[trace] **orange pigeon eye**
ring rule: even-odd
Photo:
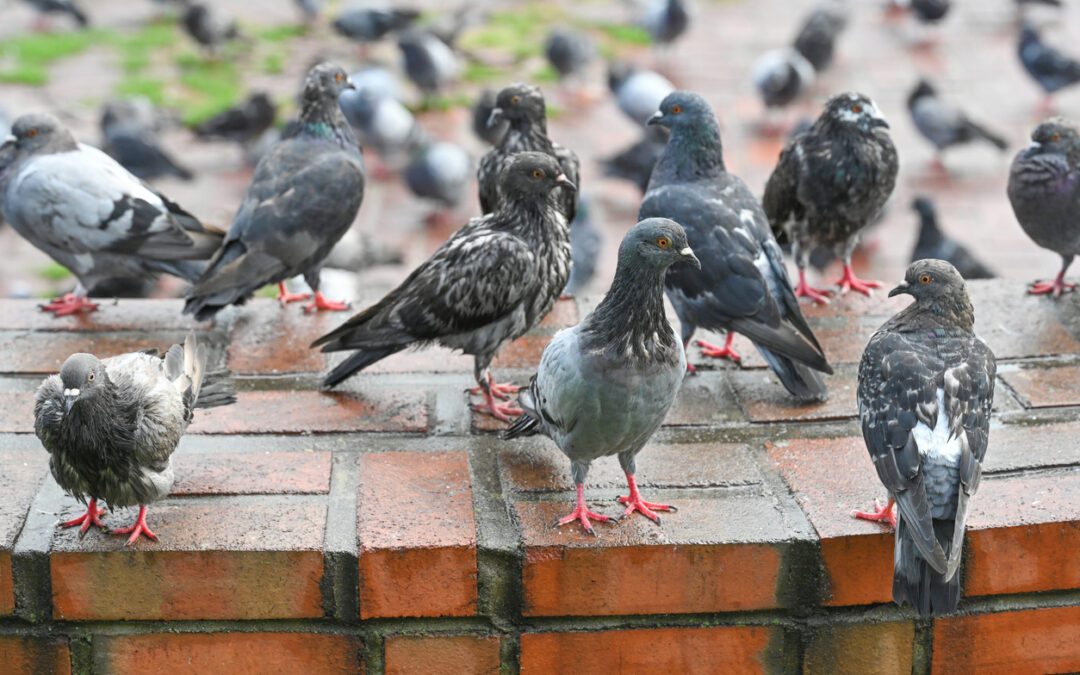
[[[657,238],[656,242],[657,246],[662,249],[666,249],[670,247],[671,243],[667,237],[661,237]]]
[[[516,95],[512,96],[510,101],[512,105],[518,105],[520,101],[520,97]]]
[[[931,275],[927,274],[924,274],[920,276],[920,283],[925,284],[929,284],[933,281]]]
[[[1051,136],[1050,140],[1053,142],[1061,141],[1061,137],[1059,133],[1055,133]]]
[[[851,111],[856,114],[861,113],[863,109],[861,105],[857,104],[851,106]]]
[[[338,72],[335,76],[335,80],[339,83],[343,82],[345,78],[343,74]]]
[[[37,136],[39,132],[36,128],[31,128],[33,129],[28,130],[27,135],[29,137],[35,137]]]
[[[671,111],[674,114],[679,114],[683,111],[680,105],[676,104],[676,105],[672,106]]]

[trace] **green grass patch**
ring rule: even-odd
[[[488,49],[510,54],[517,63],[541,54],[542,43],[551,24],[563,18],[563,12],[560,8],[537,4],[531,4],[519,9],[492,13],[484,23],[482,27],[466,32],[461,41],[464,49]]]
[[[195,125],[224,110],[234,104],[241,87],[241,77],[235,65],[231,61],[217,60],[209,60],[188,54],[177,60],[181,69],[180,82],[185,93],[176,100],[185,124]]]
[[[631,25],[621,24],[608,24],[598,24],[594,27],[601,31],[609,41],[617,45],[632,46],[647,46],[651,44],[651,38],[647,31],[640,27]]]
[[[425,98],[420,104],[407,106],[415,113],[436,111],[443,112],[457,108],[469,108],[472,104],[471,98],[467,94],[461,93],[449,95],[438,95]]]
[[[308,29],[303,25],[291,24],[284,24],[277,26],[270,27],[260,30],[256,35],[261,41],[273,43],[283,42],[289,40],[305,35]]]
[[[38,34],[22,35],[0,42],[0,82],[40,86],[48,83],[48,67],[55,61],[82,53],[91,46],[104,40],[108,34],[97,30],[91,30],[66,33]]]
[[[265,74],[272,75],[281,74],[284,70],[284,55],[281,53],[268,53],[263,59],[262,66],[262,70]]]
[[[559,77],[557,71],[551,66],[547,64],[533,72],[530,78],[533,81],[539,83],[554,83],[558,81]]]
[[[156,106],[166,105],[165,83],[154,78],[131,75],[122,79],[116,87],[116,94],[124,98],[143,97],[148,99]]]
[[[277,285],[270,285],[260,288],[254,295],[258,298],[263,298],[276,299],[278,295],[278,289]]]
[[[485,83],[505,75],[505,69],[483,63],[475,62],[469,62],[466,66],[463,73],[463,79],[469,82],[476,83]]]
[[[120,54],[121,67],[126,74],[138,74],[148,66],[154,53],[171,47],[176,44],[178,36],[174,25],[160,22],[149,24],[136,33],[113,36],[111,42]]]
[[[37,274],[39,278],[52,282],[59,282],[71,277],[70,271],[65,267],[55,262],[51,262],[37,270]]]

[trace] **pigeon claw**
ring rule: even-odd
[[[496,383],[490,373],[488,373],[487,380],[488,378],[487,390],[482,386],[475,387],[469,390],[470,395],[486,395],[489,391],[493,397],[503,400],[509,400],[512,395],[516,394],[521,390],[520,386],[509,383]]]
[[[561,518],[556,522],[555,527],[560,527],[576,521],[580,522],[585,532],[595,538],[597,535],[592,526],[592,521],[601,522],[610,522],[616,519],[611,517],[591,511],[582,504],[578,504],[575,508],[569,515]]]
[[[81,313],[89,313],[98,310],[98,304],[90,301],[88,298],[71,293],[68,293],[45,304],[39,305],[42,311],[53,313],[57,317],[67,316]]]
[[[350,304],[346,302],[328,300],[322,293],[317,291],[312,302],[304,306],[304,313],[307,314],[317,311],[346,311],[350,309]]]
[[[112,529],[109,534],[119,535],[130,534],[126,544],[128,546],[132,546],[138,541],[140,536],[144,535],[155,542],[158,541],[158,536],[147,526],[146,519],[147,507],[141,504],[136,522],[127,527]]]
[[[882,282],[876,281],[859,279],[849,265],[845,265],[841,278],[837,281],[837,285],[841,294],[845,294],[852,290],[862,293],[867,296],[871,295],[873,289],[882,287]]]
[[[500,403],[495,400],[493,396],[487,396],[485,403],[476,403],[472,405],[472,409],[477,413],[490,415],[503,422],[510,423],[517,417],[524,414],[524,410],[512,404],[506,403]]]
[[[695,344],[701,348],[703,356],[715,358],[724,358],[729,359],[737,364],[741,363],[741,356],[733,349],[732,345],[734,337],[734,333],[728,332],[724,347],[720,347],[703,340],[696,340]]]
[[[800,277],[799,282],[793,290],[796,298],[804,297],[809,298],[814,302],[820,304],[828,304],[830,299],[832,292],[824,289],[820,289],[810,286],[806,281],[804,272],[800,269]]]
[[[1059,276],[1053,281],[1037,281],[1032,283],[1029,287],[1027,291],[1029,295],[1050,295],[1055,298],[1059,297],[1064,293],[1072,292],[1076,290],[1077,284],[1064,282],[1063,278]]]
[[[874,501],[874,511],[864,511],[854,510],[851,514],[854,518],[877,522],[883,522],[895,529],[896,523],[895,501],[890,499],[886,505],[882,506],[879,500]]]
[[[66,528],[80,526],[80,537],[88,531],[92,524],[103,529],[107,529],[100,519],[105,513],[104,509],[98,509],[96,499],[91,498],[87,506],[87,510],[79,517],[61,523],[60,526]]]
[[[645,516],[659,525],[661,523],[660,518],[654,511],[676,512],[677,508],[670,505],[645,501],[640,495],[634,474],[626,473],[629,490],[629,495],[617,497],[616,501],[627,506],[622,517],[628,516],[636,511]]]
[[[278,284],[279,288],[279,292],[276,300],[283,306],[295,302],[307,300],[311,298],[311,293],[290,293],[284,283],[283,281]]]

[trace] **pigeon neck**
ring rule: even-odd
[[[931,213],[920,213],[921,226],[919,236],[916,245],[917,250],[936,245],[943,240],[943,236],[937,224],[935,214]]]
[[[945,297],[920,299],[897,314],[893,321],[895,326],[903,332],[919,332],[927,330],[961,331],[968,334],[974,334],[974,309],[966,292]]]
[[[535,150],[539,149],[550,150],[553,146],[547,135],[546,118],[542,116],[538,118],[521,118],[512,120],[507,133],[504,137],[503,146],[515,152],[523,150]]]
[[[357,142],[350,126],[346,121],[336,100],[328,101],[320,98],[306,100],[299,116],[298,133],[335,142],[344,149],[357,148]]]
[[[583,344],[586,349],[605,352],[612,358],[628,359],[638,363],[679,363],[678,345],[672,328],[666,318],[663,303],[665,270],[647,266],[637,259],[624,259],[621,255],[612,287],[598,306],[584,321],[582,329]]]
[[[713,124],[704,124],[686,128],[680,128],[673,131],[657,165],[659,175],[691,180],[717,176],[727,171],[723,159],[723,150],[718,128]]]

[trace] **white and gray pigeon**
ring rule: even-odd
[[[763,205],[774,233],[786,232],[800,273],[795,295],[826,303],[830,292],[810,287],[804,275],[808,256],[818,246],[832,248],[843,261],[844,271],[837,284],[842,293],[853,290],[869,295],[881,282],[858,279],[851,268],[851,256],[858,242],[860,231],[875,219],[894,189],[898,170],[898,155],[888,132],[889,125],[871,99],[861,94],[850,92],[831,97],[815,123],[788,143],[766,185]]]
[[[58,485],[88,506],[83,516],[61,523],[62,527],[79,526],[82,535],[93,525],[105,529],[97,503],[104,501],[110,509],[139,505],[138,517],[132,526],[111,530],[110,534],[129,534],[128,545],[135,544],[142,535],[156,541],[157,537],[146,522],[147,506],[167,496],[176,478],[169,459],[194,416],[195,409],[226,405],[236,400],[231,381],[225,373],[208,373],[208,350],[190,333],[183,345],[173,345],[162,358],[154,350],[135,352],[100,360],[90,354],[80,353],[67,357],[58,375],[49,376],[36,391],[34,411],[35,432],[50,456],[50,470]]]
[[[403,32],[398,39],[398,46],[402,54],[403,68],[406,74],[426,98],[443,92],[448,87],[459,79],[462,69],[462,65],[458,56],[450,45],[433,32],[414,28]]]
[[[486,400],[475,408],[506,422],[520,410],[496,401],[516,392],[518,387],[496,384],[488,368],[500,346],[525,334],[549,312],[568,281],[571,261],[568,227],[554,197],[558,189],[575,189],[553,157],[530,151],[516,155],[503,174],[502,199],[496,211],[469,221],[386,297],[312,343],[327,352],[356,350],[326,376],[323,386],[332,387],[379,360],[411,347],[439,344],[474,356],[477,390]]]
[[[919,196],[912,203],[913,209],[919,214],[920,222],[919,234],[911,258],[912,262],[924,259],[940,259],[952,264],[966,280],[995,278],[994,272],[981,262],[964,246],[943,233],[938,222],[937,211],[932,201],[927,196]]]
[[[380,162],[373,167],[373,172],[378,178],[400,170],[431,140],[407,107],[395,98],[383,97],[372,91],[344,91],[340,99],[340,106],[345,117],[356,133],[362,146],[375,152]]]
[[[785,107],[805,95],[815,81],[815,70],[811,63],[796,49],[789,47],[784,47],[767,52],[755,62],[752,75],[753,82],[766,108],[776,108]]]
[[[1065,282],[1065,276],[1075,256],[1080,254],[1080,135],[1072,123],[1062,118],[1055,118],[1038,125],[1031,135],[1032,143],[1016,155],[1010,168],[1007,193],[1015,215],[1022,228],[1036,244],[1061,256],[1063,266],[1052,281],[1036,281],[1029,287],[1028,294],[1051,294],[1054,298],[1076,289],[1076,284]]]
[[[735,332],[748,337],[788,391],[801,400],[825,400],[828,392],[818,372],[832,373],[818,341],[804,319],[788,278],[782,253],[771,232],[759,201],[742,180],[725,169],[718,121],[706,101],[694,92],[678,91],[666,97],[650,123],[671,128],[671,137],[654,171],[639,212],[639,219],[660,217],[673,219],[684,227],[690,244],[703,264],[699,271],[683,265],[669,270],[664,286],[681,323],[684,348],[697,328],[728,331],[727,342],[723,348],[698,340],[705,356],[740,359],[731,346]]]
[[[691,17],[687,4],[687,0],[651,0],[640,22],[641,27],[647,31],[653,43],[661,47],[668,47],[687,32],[690,25]]]
[[[665,274],[672,265],[701,268],[682,227],[667,218],[649,218],[632,227],[620,246],[617,266],[612,286],[599,305],[579,325],[560,331],[545,349],[536,374],[519,397],[524,413],[503,435],[507,439],[537,434],[549,436],[569,459],[577,496],[574,511],[558,521],[557,526],[578,521],[587,533],[595,536],[591,521],[604,522],[618,519],[589,511],[583,487],[592,461],[615,454],[628,479],[629,495],[617,500],[626,505],[623,517],[637,512],[660,524],[656,511],[675,511],[673,506],[645,501],[637,488],[635,458],[662,423],[674,400],[686,372],[686,355],[665,315],[663,299]]]
[[[988,440],[996,370],[995,358],[989,347],[974,332],[974,311],[963,279],[949,263],[938,260],[921,260],[910,265],[901,284],[888,295],[909,294],[916,301],[890,319],[871,337],[860,362],[858,381],[858,405],[864,439],[878,476],[890,493],[889,503],[871,512],[855,512],[854,516],[895,525],[893,597],[898,604],[910,603],[919,616],[934,616],[954,612],[961,594],[960,566],[969,500],[978,490]]]
[[[87,291],[106,279],[119,278],[143,279],[167,273],[193,282],[205,268],[205,262],[221,242],[222,234],[205,227],[194,217],[135,177],[109,156],[95,148],[77,143],[69,131],[50,115],[30,114],[18,118],[13,125],[14,155],[6,172],[6,184],[2,205],[4,219],[23,237],[72,272],[79,282],[75,291],[41,307],[59,317],[98,308],[86,298]]]
[[[792,44],[793,48],[797,51],[811,64],[815,71],[819,73],[827,69],[834,59],[837,39],[846,27],[848,18],[846,3],[833,0],[816,8],[805,19]]]
[[[416,153],[403,172],[403,179],[410,192],[421,199],[429,200],[435,203],[436,209],[428,219],[431,224],[441,224],[453,209],[459,206],[467,194],[467,189],[474,176],[472,159],[466,149],[454,143],[443,141],[432,141],[422,146]]]
[[[338,105],[338,96],[351,85],[343,68],[329,62],[314,66],[307,75],[300,114],[276,146],[259,162],[247,191],[223,243],[187,297],[184,312],[204,321],[231,304],[242,304],[264,285],[279,284],[279,302],[286,303],[309,298],[307,294],[288,294],[284,284],[287,279],[302,273],[315,296],[305,310],[347,310],[347,304],[327,300],[319,290],[320,269],[327,255],[354,222],[363,197],[365,180],[363,160],[355,138]]]
[[[349,77],[357,94],[366,94],[378,98],[391,98],[402,101],[402,90],[397,76],[387,68],[379,65],[368,65],[352,73]],[[354,92],[348,91],[343,93],[343,99]]]
[[[576,154],[571,150],[551,141],[547,134],[546,109],[544,97],[539,88],[518,82],[499,91],[488,124],[496,124],[504,120],[510,125],[500,144],[489,151],[482,158],[478,167],[479,201],[483,213],[490,213],[498,208],[500,198],[499,189],[501,176],[517,153],[529,151],[546,153],[556,159],[570,182],[579,187],[580,163]],[[565,191],[558,199],[567,222],[574,220],[577,198],[577,191]]]
[[[133,174],[144,181],[165,176],[172,176],[185,180],[192,180],[192,172],[172,158],[161,145],[154,127],[147,123],[147,116],[138,109],[150,103],[144,100],[117,100],[105,102],[100,124],[102,135],[102,149]]]
[[[909,96],[907,103],[912,120],[921,135],[933,144],[936,150],[937,163],[941,164],[941,155],[947,148],[979,140],[988,142],[1000,150],[1005,150],[1008,146],[1005,139],[973,121],[960,109],[942,99],[933,85],[925,79],[919,82]]]
[[[644,128],[650,117],[655,113],[663,99],[675,89],[674,85],[665,77],[654,71],[637,67],[624,61],[615,61],[609,64],[608,75],[609,88],[615,96],[620,110],[630,119]]]

